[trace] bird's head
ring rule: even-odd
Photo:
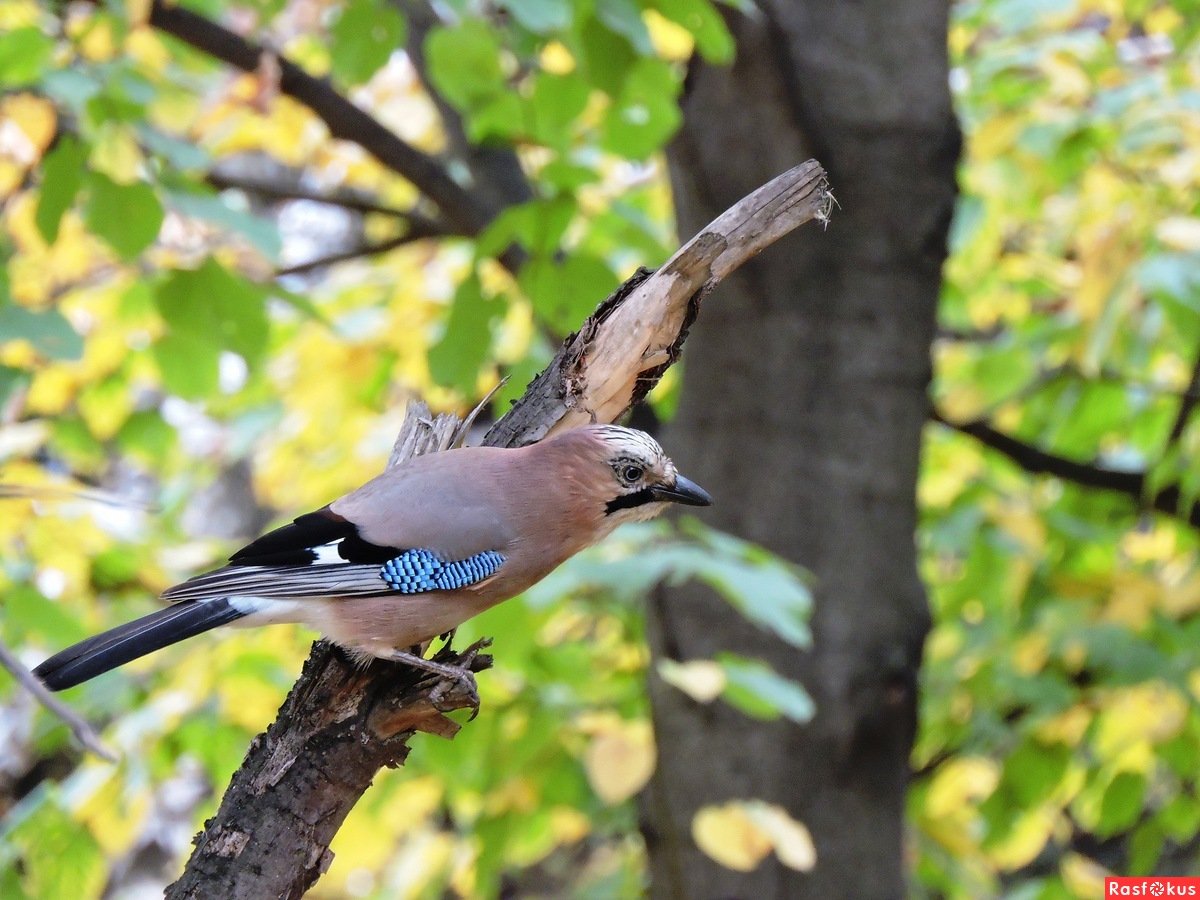
[[[678,473],[673,463],[654,439],[643,431],[612,425],[594,425],[585,429],[596,442],[599,453],[599,476],[603,485],[604,515],[610,525],[650,519],[664,511],[669,503],[697,506],[709,506],[713,499],[703,488]]]

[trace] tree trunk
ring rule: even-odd
[[[733,69],[698,64],[690,74],[684,104],[685,126],[668,152],[680,232],[687,234],[771,174],[813,154],[825,162],[840,205],[824,235],[811,231],[767,252],[721,286],[687,345],[682,404],[665,441],[700,482],[715,486],[714,525],[756,540],[815,574],[814,648],[801,653],[750,625],[711,593],[696,586],[663,591],[648,612],[654,653],[676,660],[708,658],[724,648],[763,659],[809,688],[819,712],[808,726],[752,723],[728,705],[699,705],[654,677],[650,686],[661,760],[642,807],[655,896],[672,898],[899,897],[906,893],[902,851],[908,758],[915,729],[917,674],[929,617],[915,556],[915,488],[941,269],[954,198],[959,139],[948,90],[945,0],[833,2],[759,0],[759,16],[729,16],[739,49]],[[802,875],[769,859],[751,873],[733,873],[704,856],[691,840],[691,817],[704,804],[753,797],[782,804],[813,831],[818,857],[816,870]]]

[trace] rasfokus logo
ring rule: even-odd
[[[1200,897],[1200,877],[1105,877],[1104,897],[1172,898],[1177,897]]]

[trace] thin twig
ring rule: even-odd
[[[149,512],[157,511],[158,507],[153,504],[126,498],[107,491],[96,489],[78,489],[48,485],[26,485],[7,483],[0,483],[0,499],[20,499],[56,501],[65,500],[81,500],[119,508],[126,508]]]
[[[80,717],[69,707],[56,698],[29,670],[24,667],[8,647],[0,640],[0,666],[8,670],[22,687],[27,691],[45,708],[66,724],[76,739],[84,748],[110,762],[118,762],[118,755],[105,745],[89,724]]]
[[[429,234],[422,233],[414,229],[404,234],[373,244],[364,245],[313,259],[305,262],[277,269],[275,273],[276,277],[306,273],[338,263],[380,255],[408,244],[434,236]]]
[[[973,437],[984,445],[1001,453],[1029,473],[1050,475],[1083,486],[1123,494],[1140,506],[1144,505],[1183,521],[1195,527],[1200,527],[1200,504],[1189,501],[1185,503],[1183,492],[1178,484],[1167,485],[1150,497],[1146,497],[1147,477],[1145,472],[1112,469],[1093,464],[1080,462],[1050,453],[998,430],[985,421],[955,422],[947,419],[935,409],[929,416],[932,420],[960,433]]]
[[[357,212],[378,214],[401,218],[414,222],[423,221],[432,225],[436,224],[415,211],[398,208],[364,197],[353,191],[341,190],[329,193],[322,193],[283,183],[257,179],[241,179],[213,171],[204,178],[209,185],[219,190],[238,190],[272,200],[283,201],[300,200],[335,206]]]
[[[1199,399],[1197,392],[1200,388],[1200,353],[1198,353],[1194,363],[1188,387],[1182,396],[1176,416],[1166,442],[1166,450],[1168,451],[1181,439]]]

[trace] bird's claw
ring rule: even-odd
[[[469,721],[477,717],[480,707],[480,700],[474,674],[465,666],[446,666],[447,671],[443,673],[429,695],[430,702],[439,712],[443,713],[460,708],[468,708],[472,710]],[[451,706],[444,706],[442,702],[452,687],[458,687],[465,696],[467,701],[465,705],[455,704]]]

